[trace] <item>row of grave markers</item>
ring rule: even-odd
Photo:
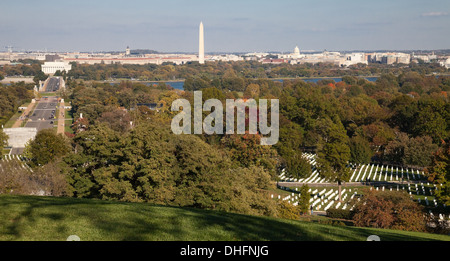
[[[359,196],[356,190],[349,189],[345,188],[342,191],[342,202],[339,201],[338,189],[325,189],[327,188],[319,189],[312,189],[310,188],[307,192],[311,194],[310,203],[314,211],[325,211],[332,207],[336,209],[347,209],[352,210],[354,206],[355,202],[351,201],[357,196],[356,200],[360,200]],[[293,190],[287,187],[281,187],[281,189],[290,191],[291,193],[286,196],[282,197],[281,195],[278,195],[278,199],[287,201],[295,206],[297,205],[299,200],[300,194],[297,187]],[[388,190],[383,186],[381,187],[370,187],[370,189],[381,190]],[[437,201],[433,198],[433,206],[438,207]],[[429,204],[427,197],[425,197],[425,201],[428,206]],[[399,192],[400,188],[397,184],[396,190]],[[390,191],[395,190],[391,187],[388,187]],[[401,189],[403,190],[406,188],[402,185]],[[274,196],[272,193],[271,197],[273,200]],[[420,199],[417,201],[420,203]],[[445,204],[442,206],[445,208]],[[423,183],[420,184],[423,186]],[[410,187],[407,188],[410,190]]]
[[[312,190],[310,187],[308,193],[312,194],[309,202],[315,211],[325,211],[335,205],[334,208],[339,209],[353,209],[353,205],[351,206],[345,200],[349,201],[357,195],[357,191],[352,191],[352,189],[343,189],[341,194],[343,202],[346,202],[342,204],[339,200],[338,189],[323,189],[319,191],[318,189]],[[295,206],[297,206],[300,195],[296,187],[295,189],[297,193],[293,192],[288,195],[283,197],[280,195],[278,195],[278,199],[287,201]],[[283,189],[293,191],[287,188],[283,188]],[[274,196],[272,193],[271,197],[273,200]],[[347,196],[349,199],[347,200]]]
[[[28,171],[33,172],[33,171],[26,162],[28,161],[28,159],[22,156],[18,155],[12,155],[6,154],[8,155],[3,155],[3,156],[0,160],[0,167],[3,171],[2,161],[4,162],[8,162],[15,161],[19,163],[19,167],[23,169]]]
[[[373,164],[362,165],[358,167],[353,164],[351,164],[353,171],[351,176],[349,182],[381,181],[421,180],[425,179],[425,174],[423,170],[421,171],[417,169],[405,168],[405,169],[397,167],[385,165]],[[306,178],[295,178],[288,174],[285,169],[282,170],[279,176],[280,181],[307,183],[330,183],[325,178],[321,178],[315,166],[316,164],[315,154],[309,153],[303,153],[304,158],[312,165],[312,172],[310,176]]]

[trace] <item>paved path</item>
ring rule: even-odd
[[[61,102],[59,106],[59,113],[57,123],[57,134],[64,134],[65,126],[65,115],[64,102]]]

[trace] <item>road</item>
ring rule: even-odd
[[[47,85],[45,92],[56,92],[60,87],[60,81],[59,77],[53,77],[49,79]]]
[[[55,114],[56,116],[56,110],[58,103],[58,98],[55,96],[50,96],[48,97],[44,97],[40,100],[35,109],[33,113],[29,118],[27,123],[24,127],[36,127],[38,132],[43,129],[52,128],[56,123]]]
[[[28,120],[25,126],[26,127],[36,128],[38,132],[39,131],[45,129],[54,128],[54,126],[57,126],[57,116],[56,112],[58,105],[58,96],[43,96],[35,107],[34,111],[29,114]],[[45,92],[55,92],[59,90],[61,84],[59,77],[53,77],[48,79]],[[23,152],[24,148],[12,148],[10,154],[20,154]]]
[[[27,123],[24,127],[36,127],[38,132],[43,129],[52,128],[57,125],[56,118],[56,111],[58,104],[58,96],[43,96],[40,100],[32,114],[29,118]],[[46,92],[55,92],[59,90],[60,86],[60,81],[59,77],[51,77],[47,83]]]

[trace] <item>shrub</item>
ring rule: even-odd
[[[287,219],[292,219],[296,220],[299,219],[300,216],[298,207],[294,206],[288,202],[283,200],[281,200],[277,202],[277,217]]]
[[[410,199],[409,195],[404,192],[392,191],[386,191],[382,192],[378,191],[367,191],[361,201],[355,206],[353,218],[356,226],[386,228],[413,231],[424,231],[426,223],[422,207]]]
[[[51,162],[41,167],[38,167],[32,172],[23,167],[19,161],[0,162],[0,194],[36,195],[57,196],[67,196],[71,194],[65,175],[61,173],[61,170],[57,162]]]
[[[333,218],[350,220],[352,219],[354,214],[353,211],[340,209],[331,209],[331,208],[326,211],[327,218],[328,217]]]

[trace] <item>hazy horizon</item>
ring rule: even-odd
[[[205,53],[285,52],[291,52],[296,45],[302,50],[329,51],[420,50],[439,50],[450,49],[450,36],[447,29],[450,24],[450,2],[446,0],[423,1],[417,0],[407,0],[367,2],[353,1],[338,2],[330,0],[314,1],[299,1],[285,0],[277,1],[257,0],[239,1],[235,0],[215,2],[202,0],[168,0],[161,2],[157,1],[127,0],[62,2],[54,0],[30,1],[22,0],[6,0],[1,4],[2,14],[0,18],[0,44],[5,52],[5,46],[13,46],[15,51],[25,50],[29,51],[68,52],[76,51],[85,52],[105,52],[124,51],[127,45],[133,50],[140,49],[153,50],[164,53],[196,53],[198,49],[198,26],[202,20],[205,27]]]

